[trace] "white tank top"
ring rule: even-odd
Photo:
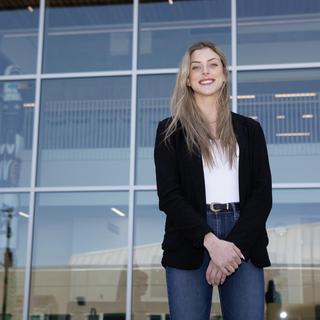
[[[206,202],[208,204],[213,202],[218,203],[222,203],[239,202],[239,147],[236,143],[236,159],[231,169],[228,160],[228,155],[223,152],[219,139],[216,144],[212,143],[212,153],[214,158],[215,164],[213,168],[208,167],[202,157],[203,166],[205,182]]]

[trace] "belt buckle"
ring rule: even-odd
[[[214,205],[216,204],[214,203],[210,203],[210,210],[215,213],[219,212],[223,209],[215,209]]]

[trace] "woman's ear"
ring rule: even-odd
[[[189,86],[191,86],[189,78],[187,78],[187,86],[191,87]]]

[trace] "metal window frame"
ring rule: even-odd
[[[28,227],[26,261],[24,289],[23,320],[29,320],[29,304],[30,300],[34,224],[35,206],[37,193],[64,192],[79,192],[124,191],[128,192],[129,217],[128,222],[128,255],[126,301],[126,320],[130,320],[132,315],[132,302],[134,231],[134,212],[135,192],[142,191],[156,191],[156,185],[135,185],[136,145],[137,87],[138,75],[145,75],[177,74],[179,68],[164,68],[138,69],[138,47],[139,25],[139,0],[133,0],[132,67],[128,70],[92,72],[48,73],[42,73],[45,26],[45,15],[46,5],[45,0],[39,0],[39,15],[37,65],[36,74],[15,75],[9,76],[0,75],[0,81],[35,80],[36,84],[33,135],[33,142],[31,166],[31,178],[30,187],[0,188],[0,193],[29,193],[29,203],[30,215]],[[42,80],[52,79],[103,77],[112,77],[115,76],[131,76],[131,109],[129,185],[97,186],[40,187],[36,186],[39,131],[41,87]],[[282,70],[290,70],[320,68],[320,62],[308,62],[304,63],[237,65],[237,5],[236,0],[230,0],[231,4],[231,40],[232,62],[229,69],[232,73],[232,97],[237,97],[238,72],[249,71]],[[273,189],[320,189],[320,182],[306,183],[273,183]],[[237,113],[237,98],[232,100],[232,110]]]
[[[37,158],[39,131],[40,109],[41,85],[42,59],[43,53],[45,13],[45,0],[40,0],[39,15],[39,28],[38,43],[37,60],[36,79],[35,106],[34,113],[33,136],[31,168],[31,182],[29,204],[29,220],[27,238],[26,266],[25,273],[24,293],[23,316],[23,320],[28,320],[29,314],[30,297],[31,285],[33,241],[34,227],[35,205],[36,197],[35,189],[36,183]]]

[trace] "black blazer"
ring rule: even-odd
[[[179,126],[170,138],[170,144],[163,142],[164,132],[172,118],[167,118],[160,122],[157,129],[154,153],[156,171],[157,189],[159,200],[159,208],[166,213],[165,235],[162,245],[163,252],[162,265],[185,269],[195,269],[200,267],[203,261],[204,248],[203,244],[204,236],[213,230],[206,224],[206,205],[203,166],[200,152],[192,154],[188,153],[184,132]],[[242,252],[246,260],[250,259],[255,266],[262,267],[269,266],[270,262],[266,248],[268,243],[268,238],[266,230],[266,221],[272,206],[272,191],[271,176],[265,139],[262,129],[259,123],[251,119],[232,112],[232,123],[240,151],[239,162],[240,218],[226,239],[234,243]]]

